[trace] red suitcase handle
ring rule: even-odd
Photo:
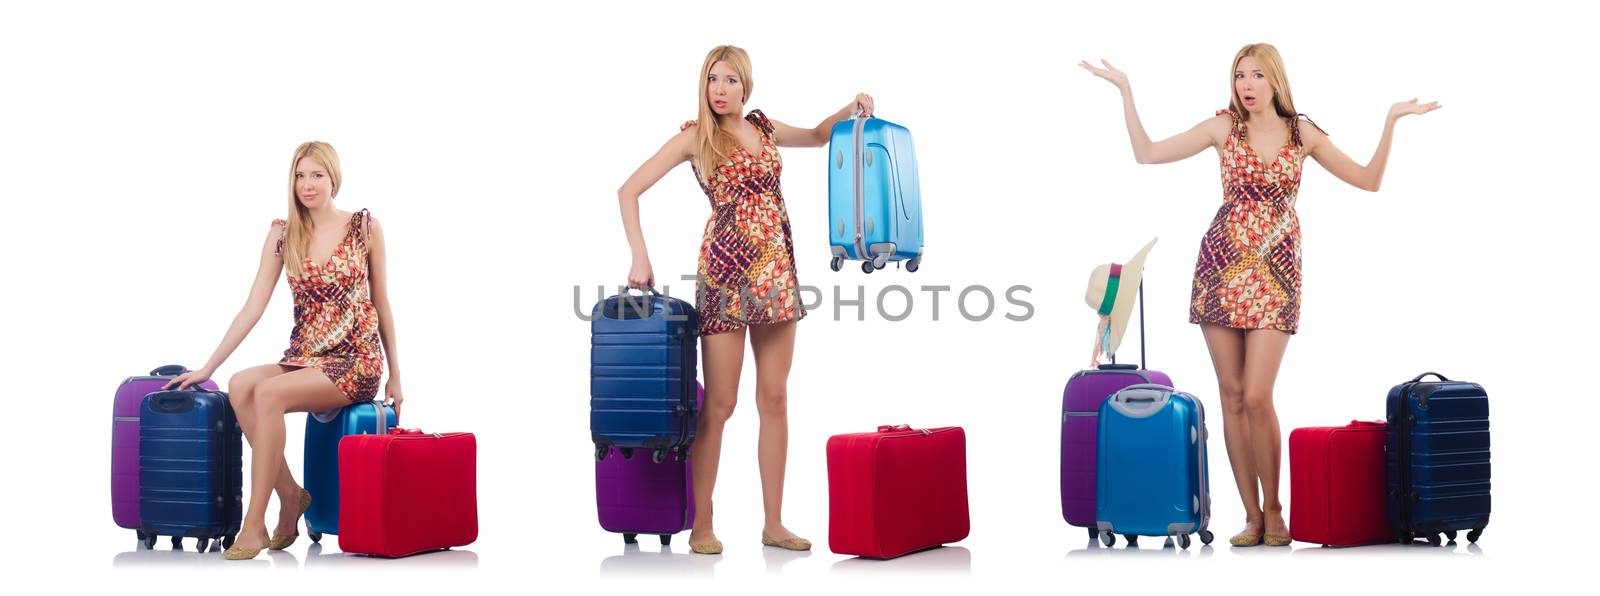
[[[898,425],[880,425],[877,430],[879,433],[899,432],[903,432],[912,430],[908,424],[902,424]]]

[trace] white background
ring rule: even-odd
[[[6,454],[4,562],[37,587],[73,582],[147,594],[219,585],[264,594],[306,589],[660,590],[658,577],[717,579],[672,590],[805,591],[879,584],[964,593],[1000,581],[1071,591],[1153,585],[1237,591],[1358,584],[1466,588],[1545,581],[1576,571],[1593,493],[1588,372],[1594,324],[1589,62],[1597,52],[1586,17],[1532,1],[1484,11],[1455,5],[1147,3],[1106,8],[980,2],[957,9],[809,4],[469,4],[8,3],[0,14],[0,167],[4,174],[4,360],[12,364]],[[1494,401],[1494,517],[1479,548],[1229,549],[1101,551],[1059,519],[1057,440],[1061,385],[1088,357],[1096,317],[1080,298],[1091,267],[1127,258],[1152,235],[1161,237],[1146,266],[1149,362],[1218,411],[1209,357],[1185,310],[1196,247],[1222,196],[1213,152],[1165,167],[1133,163],[1115,88],[1074,66],[1104,56],[1129,73],[1147,130],[1158,139],[1184,130],[1226,105],[1230,56],[1251,41],[1272,41],[1284,54],[1297,105],[1361,163],[1372,153],[1389,103],[1417,96],[1445,108],[1401,121],[1381,193],[1367,195],[1309,165],[1299,202],[1305,245],[1303,330],[1291,341],[1275,394],[1286,442],[1291,428],[1381,418],[1386,389],[1427,369],[1484,384]],[[623,282],[629,263],[614,190],[695,111],[696,76],[705,51],[722,42],[744,46],[755,60],[753,107],[792,125],[811,126],[862,90],[875,95],[880,115],[914,131],[924,190],[928,255],[920,273],[827,270],[824,151],[785,148],[783,185],[797,246],[799,279],[830,294],[800,327],[791,384],[787,525],[818,544],[807,557],[761,548],[752,361],[727,433],[716,504],[724,557],[689,557],[682,533],[669,553],[627,551],[596,524],[587,415],[588,326],[573,315],[597,299],[595,285]],[[387,562],[293,549],[225,568],[216,553],[135,552],[132,534],[111,524],[106,488],[109,398],[120,379],[172,361],[199,366],[243,302],[270,219],[284,216],[290,150],[310,138],[333,142],[343,159],[342,209],[370,208],[384,224],[407,399],[403,426],[478,433],[481,540],[462,551]],[[957,546],[883,564],[829,553],[824,442],[830,434],[870,430],[882,422],[967,428],[972,535]],[[832,286],[873,296],[887,285],[1031,286],[1032,320],[965,321],[946,292],[938,317],[920,290],[909,320],[833,318]],[[685,167],[644,195],[643,221],[657,276],[684,297],[708,207]],[[288,340],[291,298],[282,283],[260,325],[216,377],[276,359]],[[1214,414],[1211,471],[1219,541],[1243,522]],[[225,571],[332,567],[361,569],[236,580]],[[301,421],[290,417],[287,457],[299,475]],[[1123,359],[1137,354],[1137,327],[1130,327]]]

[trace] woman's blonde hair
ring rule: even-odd
[[[1234,76],[1242,59],[1249,57],[1255,58],[1266,79],[1273,89],[1273,103],[1277,115],[1284,118],[1295,119],[1298,113],[1294,106],[1291,92],[1281,56],[1274,46],[1264,43],[1247,44],[1236,54],[1229,72],[1230,90],[1230,110],[1242,118],[1248,116],[1234,83]]]
[[[693,164],[700,176],[707,180],[714,178],[716,167],[729,157],[738,143],[737,138],[729,131],[721,129],[707,93],[707,84],[711,68],[718,62],[726,62],[733,70],[743,85],[742,105],[748,101],[753,89],[752,68],[749,56],[743,49],[729,45],[722,45],[711,50],[707,55],[703,64],[698,85],[699,106],[695,138]]]
[[[301,275],[301,264],[309,250],[310,241],[315,227],[308,210],[298,199],[295,176],[297,165],[302,158],[311,157],[327,172],[331,183],[330,200],[337,196],[341,185],[341,175],[338,155],[330,144],[318,140],[301,144],[294,152],[289,173],[289,206],[286,221],[286,241],[283,248],[283,256],[285,264],[291,274],[297,276]]]

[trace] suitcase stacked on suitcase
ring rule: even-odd
[[[695,514],[689,453],[703,399],[703,389],[697,381],[697,316],[692,304],[650,291],[643,296],[624,294],[603,299],[592,309],[591,336],[591,435],[596,447],[596,499],[599,524],[607,531],[623,534],[624,543],[634,544],[638,534],[657,534],[663,545],[670,544],[671,535],[691,528]]]
[[[862,261],[862,270],[867,273],[883,268],[891,261],[905,261],[905,269],[910,273],[918,270],[924,249],[921,202],[916,160],[910,133],[906,128],[888,121],[859,115],[854,118],[839,122],[832,127],[829,149],[829,226],[833,271],[841,270],[845,259]]]
[[[392,406],[384,405],[380,399],[366,403],[352,404],[330,413],[311,413],[306,416],[303,468],[303,481],[305,489],[312,495],[312,502],[304,516],[310,540],[319,543],[323,535],[337,535],[341,495],[339,480],[339,446],[343,437],[360,434],[388,435],[389,429],[398,426],[398,417]]]
[[[659,294],[652,289],[648,296],[618,295],[598,302],[591,313],[591,435],[596,448],[596,460],[604,460],[613,447],[624,457],[632,457],[636,449],[646,451],[657,464],[665,461],[670,453],[687,460],[687,449],[693,439],[697,417],[696,396],[697,318],[692,304]]]
[[[1117,392],[1101,406],[1099,417],[1096,523],[1100,539],[1107,547],[1115,543],[1114,533],[1122,533],[1132,547],[1137,544],[1137,536],[1172,536],[1182,549],[1190,546],[1189,534],[1198,533],[1202,543],[1209,544],[1213,537],[1208,529],[1210,506],[1206,444],[1207,438],[1203,405],[1197,398],[1163,385],[1134,385]]]
[[[140,498],[140,423],[141,409],[145,396],[158,391],[175,377],[189,371],[181,365],[166,365],[154,369],[147,375],[126,378],[119,386],[114,396],[111,478],[111,496],[114,521],[119,527],[135,530],[140,541],[148,545],[155,543],[152,537],[147,537],[141,525]],[[202,389],[216,392],[217,386],[209,380],[197,385]]]
[[[877,432],[831,436],[827,444],[829,491],[829,546],[833,553],[883,559],[896,557],[964,539],[970,531],[966,483],[965,433],[961,427],[914,429],[903,426],[880,426]]]

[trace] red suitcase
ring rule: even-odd
[[[1289,440],[1291,479],[1290,531],[1293,540],[1334,546],[1350,546],[1385,542],[1393,540],[1386,513],[1386,485],[1384,448],[1387,427],[1384,422],[1352,421],[1348,426],[1303,428],[1292,431]]]
[[[830,507],[829,547],[833,553],[885,559],[962,540],[969,534],[969,520],[966,481],[965,436],[962,427],[950,427],[916,430],[901,426],[880,426],[877,432],[831,436],[827,448]]]
[[[476,473],[476,441],[471,433],[423,433],[417,430],[392,429],[389,435],[349,435],[339,443],[339,476],[340,482],[339,549],[352,553],[397,557],[471,544],[477,536]]]

